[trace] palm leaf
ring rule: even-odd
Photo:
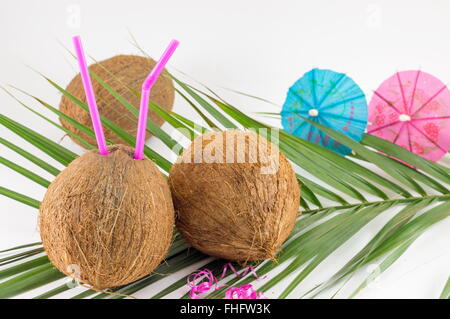
[[[305,278],[315,271],[320,264],[376,217],[399,205],[405,205],[352,259],[328,280],[309,292],[315,296],[349,278],[370,262],[381,259],[380,266],[381,271],[388,269],[423,232],[434,224],[449,216],[450,195],[446,185],[450,182],[448,167],[427,161],[391,143],[368,135],[359,143],[349,139],[345,136],[324,126],[316,125],[319,129],[355,151],[355,157],[342,157],[329,150],[284,132],[279,132],[279,148],[300,170],[296,173],[302,188],[302,203],[303,213],[298,219],[291,235],[277,256],[277,262],[267,261],[255,265],[259,275],[270,274],[273,270],[277,273],[265,282],[261,289],[266,291],[278,285],[289,276],[293,278],[278,297],[300,297],[298,291]],[[206,93],[170,74],[177,85],[176,91],[203,120],[206,127],[174,112],[168,112],[151,102],[148,106],[191,141],[199,133],[218,128],[269,129],[258,132],[269,138],[274,138],[270,133],[271,127],[247,115],[227,102],[205,85]],[[45,255],[36,257],[43,252],[43,248],[34,243],[2,252],[13,254],[0,259],[0,278],[7,280],[0,283],[0,297],[10,297],[30,291],[61,279],[63,275],[53,268]],[[118,294],[133,294],[167,276],[201,263],[216,273],[220,272],[222,261],[210,259],[190,248],[177,235],[166,261],[155,272],[134,283],[114,289]],[[0,115],[0,124],[66,167],[77,155],[61,145],[4,115]],[[44,160],[0,137],[0,143],[54,176],[60,172]],[[37,174],[15,164],[12,160],[1,157],[0,162],[12,170],[45,187],[50,182]],[[184,148],[161,128],[150,123],[146,128],[176,154]],[[41,106],[68,121],[88,135],[93,136],[92,131],[36,96],[22,91],[34,99]],[[98,76],[92,73],[93,78],[130,111],[134,119],[138,116],[136,108]],[[4,187],[0,187],[0,194],[35,208],[39,208],[39,201]],[[102,123],[128,144],[133,145],[135,138],[103,116]],[[147,146],[144,151],[162,170],[169,172],[171,162]],[[161,298],[183,287],[187,279],[184,275],[155,294],[154,298]],[[55,89],[70,99],[79,107],[87,111],[87,105],[73,96],[49,78],[44,77]],[[66,285],[62,284],[35,295],[38,298],[50,298],[71,289]],[[75,135],[13,96],[23,106],[36,115],[77,139],[81,137]],[[78,298],[111,298],[109,294],[87,290],[73,297]],[[222,281],[228,285],[254,282],[254,278],[241,278],[230,275]],[[223,297],[224,289],[208,293],[208,298]],[[382,168],[387,173],[382,175],[370,169],[370,165]],[[367,285],[365,281],[353,292],[352,297]],[[415,169],[396,161],[393,157],[414,165]],[[433,208],[427,209],[433,203],[438,204]],[[448,282],[443,296],[448,289]]]
[[[449,277],[440,296],[441,299],[450,299],[450,275]]]

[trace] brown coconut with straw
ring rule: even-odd
[[[97,150],[89,151],[76,159],[56,177],[49,187],[40,207],[39,225],[42,242],[50,260],[60,271],[98,289],[120,286],[139,279],[153,271],[161,262],[167,253],[171,243],[174,223],[174,212],[169,188],[166,179],[150,159],[137,160],[133,159],[134,149],[123,145],[115,145],[108,147],[108,155],[100,155]]]
[[[142,84],[149,73],[156,65],[156,61],[150,58],[130,55],[118,55],[91,65],[88,69],[96,76],[92,82],[97,101],[98,108],[101,114],[133,136],[136,134],[136,116],[120,101],[109,91],[107,87],[117,92],[136,109],[140,106],[138,94]],[[157,105],[167,111],[171,111],[173,106],[175,93],[173,82],[165,72],[156,82],[151,92],[150,100]],[[63,95],[59,107],[60,111],[86,126],[92,129],[92,124],[89,114],[68,96]],[[77,74],[67,86],[66,91],[86,104],[81,75]],[[86,134],[63,118],[60,118],[62,125],[69,130],[95,146],[95,141],[92,137]],[[106,138],[115,143],[125,143],[122,139],[109,129],[104,130]],[[164,120],[153,111],[149,111],[148,117],[154,124],[161,126]],[[84,147],[78,140],[72,137],[73,141]],[[147,132],[145,138],[149,138],[151,134]],[[101,84],[102,80],[106,85]]]
[[[141,110],[137,139],[137,149],[122,145],[116,145],[107,147],[86,62],[79,37],[74,37],[74,41],[93,125],[99,149],[89,151],[72,162],[56,178],[49,187],[40,207],[39,221],[40,233],[45,250],[54,266],[62,272],[97,290],[124,285],[139,279],[149,274],[160,264],[167,252],[171,243],[174,224],[174,211],[169,187],[166,179],[152,161],[143,155],[147,114],[146,109]],[[147,106],[151,88],[168,59],[167,50],[145,82],[141,104]]]
[[[177,160],[170,172],[169,181],[176,214],[176,225],[187,241],[195,248],[209,255],[240,262],[274,259],[281,246],[292,230],[299,212],[300,191],[293,168],[277,147],[257,133],[234,130],[219,132],[211,132],[196,138]]]

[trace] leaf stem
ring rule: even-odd
[[[302,211],[303,214],[314,214],[330,209],[341,210],[350,208],[363,207],[380,204],[389,203],[394,203],[399,204],[412,202],[416,200],[432,199],[436,199],[438,201],[442,201],[450,199],[450,194],[446,194],[442,195],[431,195],[415,197],[402,198],[396,199],[384,200],[368,202],[357,203],[345,205],[330,206],[316,209]]]

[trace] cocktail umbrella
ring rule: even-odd
[[[450,150],[450,92],[444,83],[435,77],[422,71],[414,70],[399,72],[384,81],[374,93],[369,105],[369,118],[368,133],[390,141],[429,160],[437,161]]]
[[[367,124],[367,106],[365,95],[358,85],[349,77],[342,73],[338,73],[330,70],[323,70],[315,68],[303,75],[289,90],[281,112],[283,129],[294,135],[323,146],[344,155],[350,154],[351,150],[317,129],[301,117],[323,124],[348,136],[357,141],[361,140]]]

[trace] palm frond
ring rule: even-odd
[[[440,296],[440,299],[450,299],[450,275],[446,283]]]
[[[292,278],[282,290],[279,298],[307,296],[314,297],[350,278],[370,262],[379,261],[378,274],[388,269],[424,231],[450,214],[450,193],[448,189],[450,168],[426,160],[394,144],[369,135],[365,136],[361,142],[357,142],[323,125],[311,123],[326,134],[354,150],[354,156],[343,157],[325,148],[280,131],[278,141],[280,149],[298,169],[297,176],[302,188],[302,215],[298,217],[294,230],[277,257],[277,262],[267,261],[254,265],[259,275],[272,274],[259,289],[266,291],[278,286],[287,278]],[[171,74],[177,86],[176,91],[201,118],[204,123],[198,123],[180,114],[166,111],[152,102],[148,105],[171,126],[189,140],[209,130],[230,128],[251,129],[267,129],[256,131],[269,139],[276,138],[270,134],[274,128],[247,115],[227,102],[205,84],[199,89]],[[57,285],[35,295],[36,298],[50,298],[71,290],[69,286],[58,281],[65,277],[52,266],[39,243],[32,243],[0,252],[9,255],[0,259],[0,297],[11,297],[52,283]],[[187,278],[175,274],[197,264],[202,264],[218,274],[223,261],[211,259],[192,249],[177,235],[165,262],[153,273],[131,284],[112,290],[123,295],[130,295],[170,275],[177,276],[173,283],[154,294],[153,298],[162,298],[183,287]],[[299,293],[302,283],[323,262],[373,220],[387,211],[398,206],[402,207],[368,243],[326,281],[303,294]],[[54,141],[4,115],[0,115],[0,124],[66,167],[78,155]],[[37,156],[0,137],[0,143],[49,173],[56,176],[60,171]],[[184,149],[180,143],[168,132],[150,122],[146,128],[176,155]],[[55,115],[63,118],[89,136],[94,136],[92,130],[59,111],[56,107],[29,93],[19,90]],[[48,187],[49,181],[35,173],[17,165],[10,159],[0,157],[0,163],[44,187]],[[98,76],[92,73],[93,78],[101,84],[108,92],[131,112],[135,120],[139,112],[134,106]],[[4,187],[0,187],[0,194],[35,208],[39,207],[39,201]],[[55,121],[29,106],[7,91],[19,104],[59,129],[65,134],[70,134],[84,144],[81,137],[65,129]],[[102,117],[103,124],[129,145],[134,146],[134,137],[123,130],[106,117]],[[163,171],[168,172],[172,163],[150,147],[146,146],[145,152]],[[43,76],[55,89],[73,101],[79,107],[88,113],[88,106],[47,77]],[[86,290],[73,296],[75,298],[122,298],[90,290]],[[230,274],[222,281],[229,286],[255,282],[253,277],[240,278]],[[224,288],[208,293],[207,298],[224,297]],[[365,288],[373,273],[353,291],[352,297]],[[442,295],[448,297],[448,281]],[[378,173],[371,167],[380,167],[384,174]],[[399,159],[412,165],[408,166],[392,158]],[[89,149],[94,146],[85,144]],[[236,264],[238,270],[243,268]]]

